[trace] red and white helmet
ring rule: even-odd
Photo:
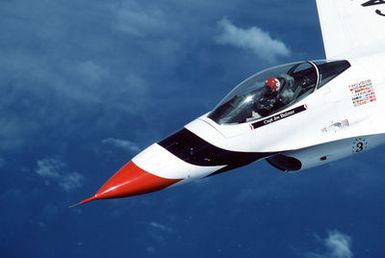
[[[273,77],[269,77],[265,82],[265,87],[269,88],[272,92],[276,92],[279,91],[279,90],[281,86],[281,82],[277,79],[279,78]]]

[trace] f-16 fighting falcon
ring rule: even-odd
[[[285,172],[296,172],[318,166],[369,150],[385,142],[385,32],[385,0],[316,0],[319,16],[326,58],[322,60],[312,60],[290,63],[266,69],[255,74],[240,83],[212,110],[189,123],[177,132],[150,146],[138,154],[110,178],[94,195],[79,204],[83,204],[93,200],[125,197],[147,193],[228,171],[261,160],[265,160],[274,167]]]

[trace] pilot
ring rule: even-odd
[[[259,113],[263,116],[267,116],[275,110],[275,105],[276,105],[279,98],[278,93],[281,87],[281,81],[276,77],[269,77],[265,82],[264,88],[264,92],[262,97],[258,102],[257,108]]]
[[[257,111],[260,115],[265,116],[269,115],[275,111],[284,107],[290,103],[293,100],[294,94],[292,87],[294,83],[294,79],[290,76],[286,74],[279,77],[271,77],[267,78],[265,82],[264,93],[262,97],[259,101],[257,105]]]
[[[275,94],[280,90],[281,86],[281,84],[280,80],[276,77],[269,77],[265,82],[265,87],[270,93]]]

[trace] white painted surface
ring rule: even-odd
[[[135,164],[146,171],[150,173],[164,178],[171,179],[180,179],[191,180],[201,178],[206,176],[222,168],[224,166],[203,167],[190,164],[178,158],[159,145],[155,143],[144,150],[132,159]]]

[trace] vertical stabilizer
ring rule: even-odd
[[[343,58],[375,53],[381,51],[385,51],[385,0],[316,0],[320,22],[326,57],[327,59],[339,58]]]

